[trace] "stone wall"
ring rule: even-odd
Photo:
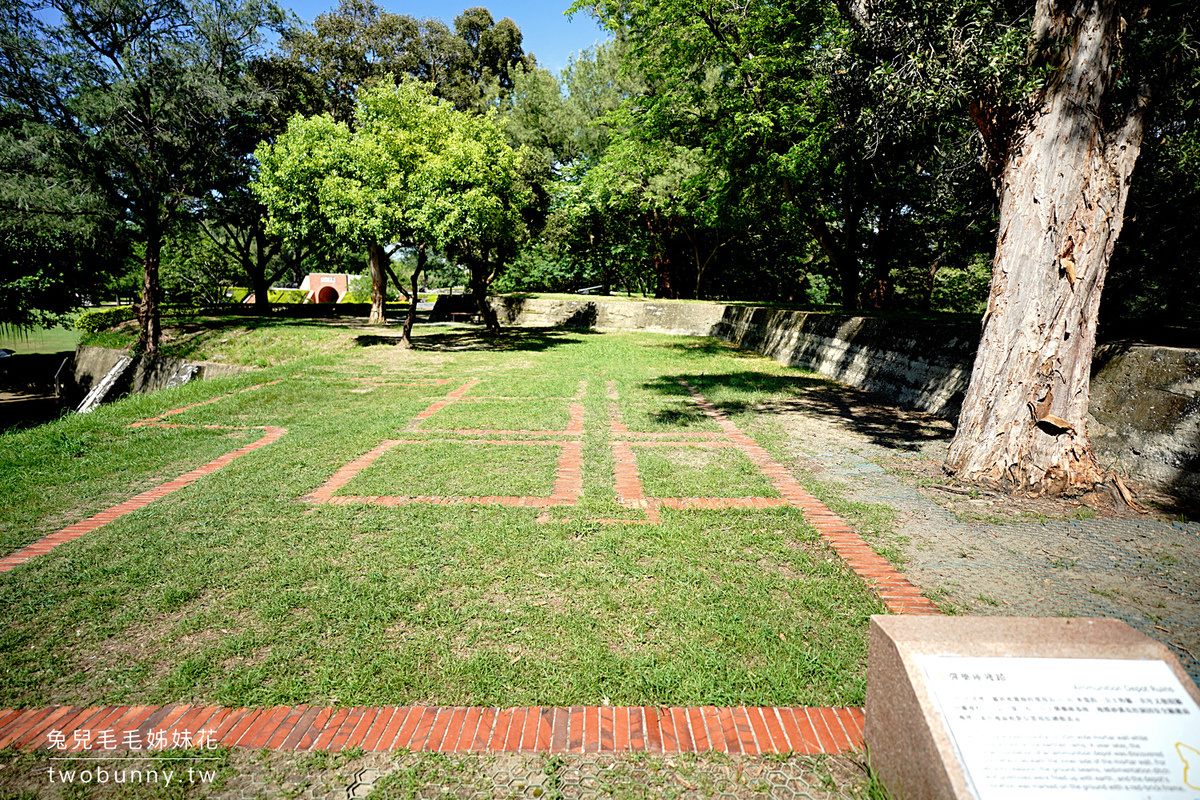
[[[765,355],[782,363],[813,371],[840,382],[879,394],[905,406],[921,409],[949,419],[956,418],[967,386],[977,344],[976,325],[917,322],[750,307],[726,306],[719,321],[708,334]]]
[[[1146,484],[1200,502],[1200,350],[1151,346],[1123,343],[1110,343],[1098,346],[1094,363],[1090,402],[1089,434],[1094,449],[1103,463],[1110,463]]]
[[[523,327],[568,327],[599,330],[633,330],[682,335],[711,336],[727,307],[711,303],[675,302],[631,302],[584,299],[575,300],[553,299],[531,299],[518,296],[490,298],[501,325],[508,324]]]
[[[970,376],[979,334],[979,325],[892,320],[746,306],[664,301],[647,302],[500,297],[491,300],[502,322],[515,326],[572,327],[602,330],[639,330],[680,335],[711,336],[884,397],[892,401],[955,420]],[[1149,486],[1200,502],[1200,350],[1112,342],[1098,347],[1093,372],[1091,417],[1088,421],[1092,444],[1103,465],[1111,465]]]
[[[191,362],[181,359],[140,357],[132,366],[124,380],[114,388],[108,399],[135,393],[144,393],[157,391],[165,387],[170,378],[185,364],[191,364],[199,368],[191,380],[201,380],[234,375],[249,371],[249,367],[221,364],[210,362]],[[124,351],[92,346],[78,346],[74,359],[75,405],[94,386],[126,355]]]

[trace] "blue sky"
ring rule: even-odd
[[[386,11],[411,15],[418,18],[436,17],[451,25],[455,16],[468,7],[481,5],[489,9],[495,19],[510,17],[522,31],[524,50],[536,54],[539,65],[557,74],[566,64],[570,55],[610,37],[587,13],[578,13],[569,21],[563,12],[570,6],[571,0],[528,0],[524,2],[483,2],[435,0],[420,3],[416,0],[376,0]],[[337,0],[281,0],[282,5],[291,9],[306,23],[337,6]]]

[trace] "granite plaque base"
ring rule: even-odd
[[[909,800],[1104,797],[1173,798],[1191,800],[1200,793],[1200,764],[1189,767],[1189,757],[1200,745],[1200,693],[1169,649],[1120,621],[1103,619],[889,616],[871,617],[865,737],[873,770],[894,795]]]

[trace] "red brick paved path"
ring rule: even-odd
[[[862,708],[653,708],[647,707],[495,708],[427,707],[324,708],[303,706],[254,709],[170,705],[160,706],[59,707],[0,711],[0,747],[55,749],[98,752],[209,744],[255,748],[400,750],[552,752],[691,752],[709,750],[746,754],[780,752],[832,753],[862,746]],[[939,610],[836,515],[798,484],[786,468],[689,385],[683,384],[700,410],[720,427],[721,433],[643,433],[628,430],[621,421],[615,384],[607,385],[616,495],[620,506],[645,512],[642,520],[596,520],[604,523],[658,524],[661,508],[749,509],[784,506],[801,507],[806,519],[893,613],[936,614]],[[551,522],[550,507],[576,505],[582,490],[583,405],[570,401],[568,426],[562,431],[449,430],[440,432],[514,446],[548,445],[562,448],[555,484],[547,497],[360,497],[335,494],[389,448],[421,441],[389,440],[338,470],[326,483],[304,498],[308,503],[441,504],[495,504],[544,509],[536,521]],[[736,447],[771,481],[780,497],[656,498],[644,496],[634,448],[650,446]],[[1,573],[173,492],[284,436],[287,429],[257,425],[266,435],[207,464],[0,559]],[[484,400],[465,396],[480,380],[473,378],[434,402],[410,421],[406,430],[415,431],[440,410],[454,403]],[[137,422],[130,426],[176,427],[163,420],[188,409],[231,396],[225,395]],[[563,400],[582,400],[587,384],[581,381],[577,395]],[[426,381],[426,385],[445,385],[450,379]]]
[[[157,706],[60,707],[0,711],[0,747],[75,753],[151,752],[178,747],[235,747],[293,750],[339,750],[356,746],[368,751],[515,752],[586,753],[633,752],[667,753],[715,750],[734,754],[783,753],[837,753],[861,747],[864,718],[861,708],[573,707],[470,708],[464,707],[336,707],[285,706],[257,709],[171,705]]]

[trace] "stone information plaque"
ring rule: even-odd
[[[1089,800],[1200,800],[1200,709],[1165,662],[1150,660],[938,656],[916,655],[929,692],[943,718],[973,793],[980,800],[1051,798]]]

